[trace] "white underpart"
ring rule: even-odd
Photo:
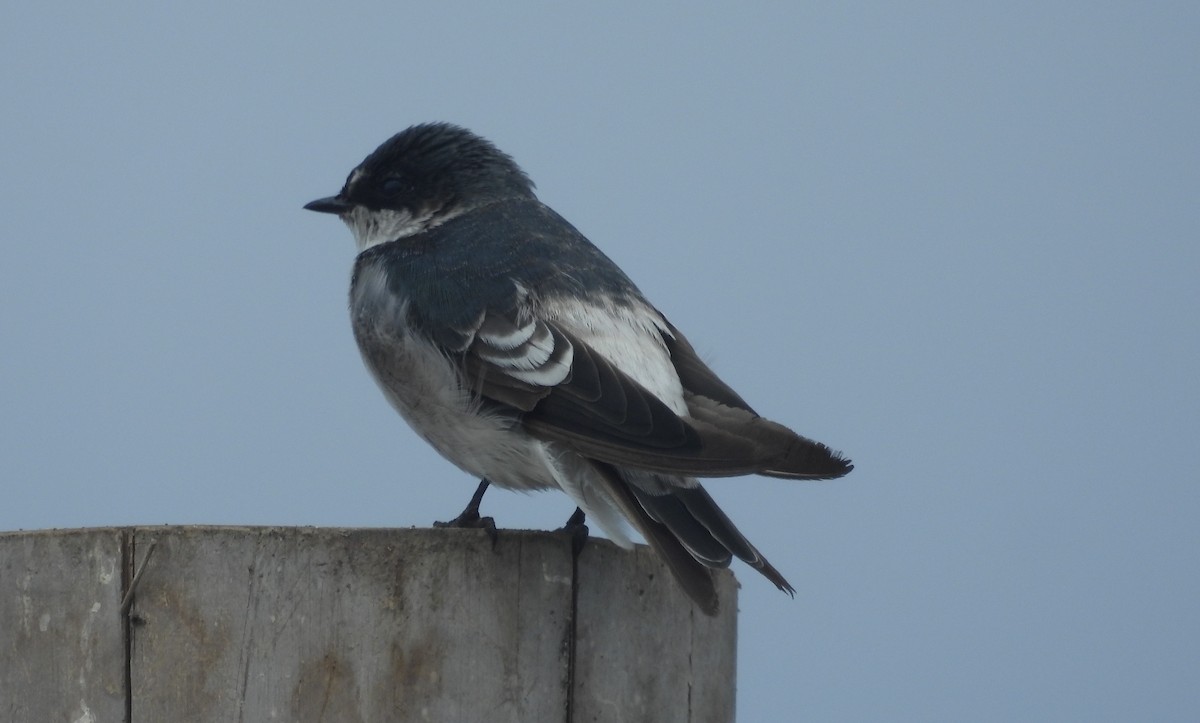
[[[559,486],[585,514],[590,521],[598,525],[613,542],[626,549],[632,547],[632,542],[628,535],[626,523],[616,504],[605,491],[594,467],[576,453],[552,443],[544,443],[538,448],[544,464]]]
[[[350,303],[358,332],[364,320],[376,322],[359,340],[366,365],[390,403],[419,435],[451,462],[473,475],[487,478],[501,487],[529,490],[560,486],[545,464],[540,442],[523,432],[511,416],[481,411],[479,399],[466,387],[452,362],[438,348],[422,335],[414,333],[406,324],[407,303],[390,292],[387,287],[387,275],[379,265],[369,264],[360,268]],[[382,364],[375,361],[381,354],[387,359]]]

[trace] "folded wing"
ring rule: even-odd
[[[843,476],[852,468],[849,462],[823,444],[800,436],[783,426],[759,416],[706,366],[678,331],[663,337],[683,384],[690,417],[683,418],[561,323],[537,317],[527,309],[518,307],[505,312],[490,310],[483,314],[461,357],[466,380],[482,397],[521,410],[523,424],[538,437],[567,444],[584,455],[610,464],[672,474],[714,477],[754,474],[803,479],[826,479]]]

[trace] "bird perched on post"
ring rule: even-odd
[[[795,590],[720,510],[696,478],[755,474],[794,479],[831,479],[847,474],[853,466],[835,451],[760,416],[700,359],[690,343],[642,294],[623,272],[569,223],[535,197],[532,182],[510,157],[474,133],[448,123],[416,125],[390,138],[353,170],[337,195],[310,202],[305,209],[337,215],[350,227],[358,248],[350,294],[353,331],[366,364],[389,401],[418,434],[455,465],[483,480],[464,516],[476,515],[479,498],[489,482],[512,490],[560,488],[619,545],[630,546],[624,519],[660,554],[679,583],[704,613],[715,614],[719,604],[709,568],[727,566],[735,555],[789,594]]]

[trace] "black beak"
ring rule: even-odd
[[[344,200],[339,196],[331,196],[329,197],[321,198],[308,203],[303,208],[311,211],[341,215],[347,213],[352,209],[352,205]]]

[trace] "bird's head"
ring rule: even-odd
[[[315,200],[305,205],[308,210],[339,215],[352,231],[360,252],[376,245],[421,233],[463,213],[497,201],[519,198],[533,198],[533,183],[511,158],[485,139],[463,128],[447,123],[413,125],[382,144],[351,172],[338,195]]]

